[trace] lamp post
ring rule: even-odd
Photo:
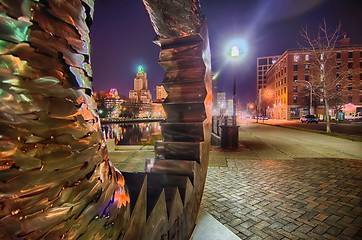
[[[231,126],[227,126],[226,121],[224,126],[221,126],[222,131],[221,134],[221,147],[226,148],[230,148],[234,149],[238,148],[239,143],[238,138],[238,127],[236,124],[236,62],[238,59],[240,55],[239,47],[234,45],[231,49],[231,59],[233,62],[233,109],[232,124]]]
[[[311,83],[305,80],[296,80],[297,83],[303,83],[309,85],[310,91],[310,103],[309,110],[309,114],[312,115],[314,114],[314,111],[311,110],[313,110],[312,105],[312,93],[313,95],[312,91],[312,87]]]
[[[236,66],[236,61],[235,61],[240,55],[239,47],[237,46],[233,46],[231,50],[231,56],[234,61],[233,62],[233,122],[233,126],[236,126],[236,105],[237,107],[236,100]]]

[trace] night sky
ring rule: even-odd
[[[206,16],[208,23],[212,60],[212,71],[220,73],[217,78],[219,91],[227,91],[227,97],[231,99],[232,85],[232,66],[225,58],[226,47],[233,39],[242,39],[247,43],[248,48],[237,66],[237,96],[244,107],[247,101],[254,101],[256,93],[256,57],[282,54],[287,49],[299,47],[298,43],[304,44],[300,33],[301,29],[307,25],[311,33],[316,32],[318,24],[325,18],[329,27],[334,28],[340,20],[342,29],[351,39],[351,44],[362,44],[362,0],[218,0],[201,0],[202,11]],[[152,42],[155,36],[147,13],[141,0],[96,0],[94,20],[91,30],[91,57],[94,75],[94,91],[103,90],[107,91],[111,88],[117,88],[121,95],[128,96],[128,91],[133,88],[133,80],[139,65],[143,65],[148,75],[149,87],[154,98],[155,95],[155,86],[162,83],[164,71],[158,64],[159,47]]]

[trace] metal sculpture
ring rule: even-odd
[[[164,105],[169,118],[163,125],[163,141],[156,144],[156,159],[147,159],[145,173],[119,173],[108,160],[106,145],[101,133],[96,106],[92,98],[92,75],[89,50],[89,28],[92,22],[94,0],[0,0],[0,239],[179,239],[188,239],[192,233],[201,199],[206,173],[208,157],[211,97],[210,64],[206,26],[198,2],[194,0],[164,1],[144,1],[158,38],[157,43],[161,46],[160,63],[167,70],[163,83],[169,95]]]

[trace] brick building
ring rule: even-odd
[[[308,50],[297,49],[297,50],[286,50],[275,63],[266,71],[266,83],[265,87],[259,88],[257,97],[260,113],[276,119],[299,119],[301,115],[308,114],[315,114],[322,118],[324,114],[323,102],[323,98],[318,97],[316,86],[320,80],[318,73],[320,70],[316,64],[314,53]],[[332,119],[336,118],[343,119],[355,119],[362,116],[362,45],[349,45],[347,39],[343,39],[348,43],[342,44],[334,49],[332,53],[333,57],[328,60],[324,67],[327,73],[326,77],[336,79],[335,81],[330,81],[331,87],[329,91],[337,91],[331,104],[329,114]],[[312,102],[310,100],[312,94]]]

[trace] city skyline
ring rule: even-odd
[[[303,40],[299,33],[306,24],[313,33],[319,24],[325,19],[331,28],[341,22],[343,31],[351,38],[351,44],[362,44],[362,17],[359,13],[362,9],[362,3],[356,0],[340,1],[336,0],[280,1],[242,1],[226,0],[222,6],[214,2],[208,1],[201,1],[202,9],[208,21],[212,61],[212,69],[218,76],[218,90],[227,92],[227,98],[231,97],[232,86],[231,75],[232,70],[230,65],[224,57],[225,47],[229,41],[237,37],[245,39],[249,47],[247,54],[237,67],[237,98],[245,104],[249,101],[254,101],[256,96],[256,58],[271,55],[280,55],[289,48],[298,48],[298,42],[302,44]],[[133,84],[133,78],[139,65],[143,65],[149,77],[149,88],[154,94],[156,85],[160,85],[164,74],[163,70],[158,64],[159,47],[152,42],[155,36],[148,15],[141,1],[130,1],[127,5],[113,0],[109,1],[96,1],[94,22],[91,29],[92,59],[94,75],[94,91],[117,88],[121,95],[127,95]]]

